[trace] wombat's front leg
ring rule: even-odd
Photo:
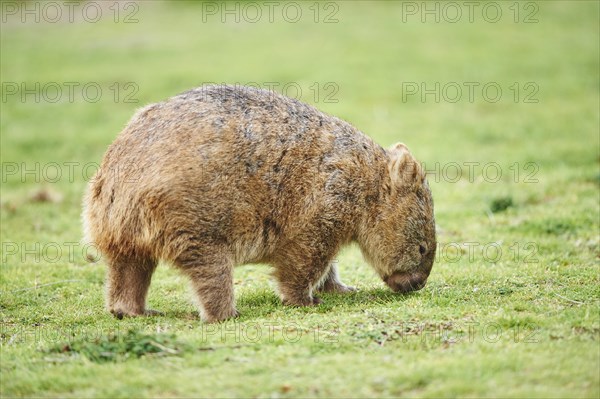
[[[336,263],[332,264],[326,277],[319,288],[319,291],[324,292],[345,293],[352,292],[356,291],[356,288],[346,285],[340,281],[337,269]]]
[[[231,261],[217,256],[202,256],[198,255],[177,263],[191,279],[193,289],[199,303],[202,320],[209,323],[220,321],[238,316],[238,312],[235,308],[235,303],[233,283],[233,267]]]
[[[307,254],[303,256],[295,256],[288,252],[285,260],[275,263],[276,268],[275,275],[278,281],[279,292],[283,303],[287,305],[298,306],[318,305],[322,301],[317,297],[313,297],[313,292],[317,285],[323,278],[329,267],[329,261],[320,256],[311,256]]]
[[[150,258],[117,258],[109,260],[108,264],[107,285],[107,307],[109,311],[119,318],[126,316],[134,316],[146,314],[152,314],[153,311],[147,311],[145,308],[146,295],[149,287],[152,275],[158,262]]]

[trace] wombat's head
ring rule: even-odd
[[[419,163],[410,153],[404,144],[398,143],[387,151],[389,158],[379,203],[374,209],[375,214],[371,215],[369,224],[364,227],[359,241],[363,254],[390,288],[397,292],[407,292],[421,289],[425,284],[433,264],[436,248],[435,225],[432,196],[423,169]]]

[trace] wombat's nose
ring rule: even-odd
[[[418,272],[414,273],[402,272],[396,272],[384,280],[389,287],[395,292],[405,293],[422,289],[425,285],[427,280],[428,275]]]

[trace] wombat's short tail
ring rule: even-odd
[[[84,195],[83,202],[82,220],[84,237],[83,235],[83,245],[97,247],[96,240],[98,236],[98,228],[102,229],[102,218],[98,212],[100,196],[102,192],[102,188],[104,181],[98,172],[89,182]]]

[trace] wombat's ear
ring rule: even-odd
[[[417,187],[425,182],[426,176],[420,164],[412,155],[404,143],[397,143],[391,147],[388,151],[390,159],[388,166],[393,187]]]

